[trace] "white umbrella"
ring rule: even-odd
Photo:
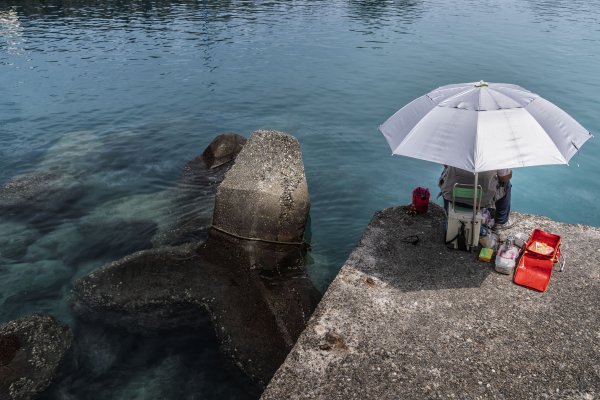
[[[592,137],[591,133],[560,108],[536,94],[516,85],[480,82],[453,84],[440,87],[404,106],[379,127],[394,154],[401,155],[448,165],[473,172],[476,186],[478,172],[547,164],[566,164],[584,143]],[[473,225],[476,220],[474,209]]]

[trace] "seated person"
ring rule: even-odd
[[[498,230],[505,229],[511,226],[509,219],[512,186],[510,182],[513,172],[509,169],[502,169],[502,170],[482,172],[478,174],[478,184],[483,188],[481,203],[481,207],[495,209],[495,221],[494,230]],[[439,184],[444,201],[444,208],[448,213],[448,207],[452,200],[452,191],[456,183],[474,185],[474,173],[452,167],[446,165],[439,180]],[[472,207],[472,200],[463,205],[467,207]]]

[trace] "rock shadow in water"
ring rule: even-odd
[[[206,321],[193,329],[188,328],[157,331],[141,331],[133,332],[101,324],[79,321],[75,329],[75,340],[54,383],[44,394],[43,399],[86,399],[107,400],[116,398],[139,399],[183,399],[200,398],[210,400],[234,399],[239,400],[257,399],[261,394],[240,371],[229,366],[219,352],[210,321]]]
[[[78,264],[90,260],[114,260],[137,251],[152,248],[152,239],[157,231],[157,224],[151,221],[135,220],[113,220],[102,223],[85,223],[78,225],[77,229],[82,241],[75,247],[68,252],[66,260],[69,264]]]

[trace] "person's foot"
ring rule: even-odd
[[[513,223],[510,219],[505,222],[506,223],[500,224],[496,223],[495,225],[494,223],[492,230],[495,231],[499,231],[511,228],[513,225]]]

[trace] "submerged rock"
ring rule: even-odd
[[[0,222],[0,260],[5,259],[5,260],[16,261],[21,260],[26,254],[28,246],[34,242],[39,238],[40,234],[37,230],[33,229],[25,224],[12,221]]]
[[[110,264],[75,283],[71,303],[74,311],[85,319],[100,320],[108,324],[133,329],[168,329],[199,326],[206,323],[207,316],[212,319],[222,349],[241,368],[262,387],[266,384],[284,359],[307,322],[319,296],[303,268],[303,251],[300,247],[241,241],[213,230],[208,240],[199,246],[193,244],[142,251]]]
[[[224,133],[215,138],[207,148],[206,148],[201,157],[208,168],[214,168],[234,160],[245,144],[247,140],[244,137],[234,133]]]
[[[106,157],[105,153],[106,151],[105,146],[100,136],[91,131],[74,131],[63,134],[46,152],[38,167],[45,170],[60,171],[68,171],[75,174],[81,173],[82,170],[88,171],[97,170],[100,166],[104,167]]]
[[[211,226],[213,210],[214,198],[218,185],[222,182],[226,172],[230,169],[237,155],[245,143],[247,139],[234,133],[224,133],[215,138],[202,154],[186,164],[179,181],[173,212],[176,220],[172,227],[162,234],[154,241],[155,245],[178,245],[191,242],[197,242],[206,239]]]
[[[199,189],[218,185],[222,180],[225,173],[233,164],[233,162],[247,141],[243,136],[233,133],[225,133],[217,136],[213,140],[205,149],[202,154],[189,162],[184,167],[180,181],[180,189]],[[187,195],[195,195],[193,191]],[[221,166],[225,167],[216,169]]]
[[[41,230],[46,230],[62,219],[76,217],[84,211],[77,205],[85,194],[85,187],[71,176],[47,171],[37,171],[20,175],[14,177],[0,187],[0,212],[6,218],[16,219],[31,224]]]
[[[308,190],[299,142],[292,136],[278,131],[255,131],[235,160],[235,165],[229,170],[217,191],[213,219],[214,226],[228,233],[242,237],[283,242],[301,242],[308,216],[310,205]]]
[[[46,389],[54,378],[57,369],[71,344],[72,335],[69,329],[50,316],[34,315],[0,325],[0,398],[13,400],[22,399],[33,399]]]
[[[160,329],[169,329],[173,327],[195,326],[203,311],[203,297],[192,296],[192,290],[202,284],[198,280],[202,278],[196,272],[198,258],[194,250],[196,245],[189,244],[176,247],[165,247],[141,251],[125,257],[95,271],[75,283],[71,300],[72,309],[79,315],[87,319],[105,321],[110,325],[127,328]]]
[[[309,209],[308,191],[298,142],[291,136],[279,132],[256,131],[231,166],[244,140],[236,135],[220,135],[200,157],[187,164],[182,175],[174,211],[179,216],[176,226],[160,240],[168,246],[141,251],[107,265],[76,282],[70,302],[74,312],[84,319],[101,321],[112,326],[141,331],[201,327],[211,320],[222,350],[240,368],[260,386],[266,385],[285,358],[309,319],[319,297],[304,268],[305,245],[301,244]],[[206,203],[229,169],[225,179],[219,186],[215,212],[219,229],[210,230],[210,203]],[[257,237],[264,240],[247,240],[222,232],[226,230],[243,237]]]
[[[0,187],[0,208],[4,211],[12,211],[13,209],[21,207],[23,203],[32,202],[39,202],[43,193],[52,190],[61,177],[58,174],[46,171],[39,171],[15,176]]]

